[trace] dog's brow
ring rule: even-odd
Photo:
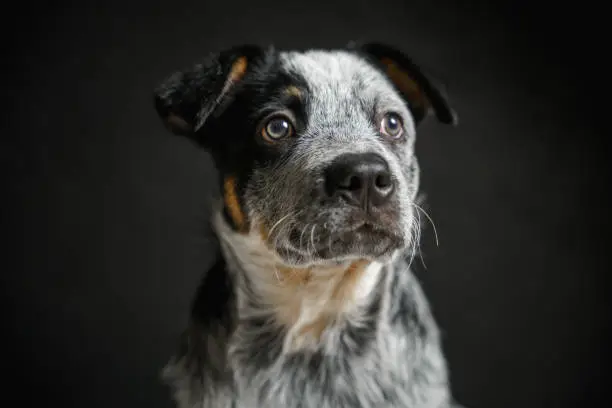
[[[298,113],[303,114],[304,105],[306,102],[307,95],[304,90],[301,89],[294,85],[290,85],[279,93],[265,108],[266,111],[288,109],[297,114]]]
[[[303,90],[295,86],[291,86],[284,89],[275,96],[270,99],[268,103],[267,103],[259,109],[255,111],[253,117],[256,118],[269,115],[279,111],[290,110],[293,114],[301,117],[302,119],[305,114],[305,106],[307,95]]]

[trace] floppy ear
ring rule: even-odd
[[[349,44],[349,49],[356,51],[369,59],[383,70],[399,91],[407,102],[417,125],[432,111],[440,122],[447,124],[456,125],[458,121],[457,115],[449,105],[448,100],[426,75],[416,63],[399,50],[389,45],[378,43],[362,43],[354,42]]]
[[[155,89],[154,94],[155,107],[159,116],[170,131],[177,135],[192,136],[197,132],[229,93],[242,79],[250,68],[254,60],[263,54],[262,48],[252,45],[242,45],[217,53],[209,55],[205,60],[189,69],[177,72],[168,77]]]

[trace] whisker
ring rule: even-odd
[[[277,280],[279,284],[283,285],[284,283],[284,282],[281,278],[279,274],[278,270],[276,266],[273,266],[274,270],[274,273]]]
[[[277,248],[278,246],[278,241],[282,238],[285,233],[285,230],[291,231],[292,222],[290,221],[285,223],[284,223],[280,229],[279,228],[279,233],[275,236],[273,244],[273,248]]]
[[[296,223],[296,218],[300,216],[303,211],[298,211],[296,212],[290,212],[277,221],[270,230],[268,234],[268,239],[273,236],[273,231],[278,227],[278,232],[274,238],[272,243],[272,247],[277,248],[279,240],[287,238],[287,235],[291,232],[292,226]]]
[[[422,266],[423,265],[424,269],[427,269],[420,246],[421,244],[422,225],[420,213],[417,211],[418,218],[418,222],[416,226],[417,234],[417,248],[415,249],[418,253],[418,256],[421,261]]]
[[[408,266],[410,268],[415,257],[416,245],[419,240],[418,236],[419,236],[418,228],[416,228],[416,234],[411,234],[410,237],[410,247],[411,249],[410,254],[410,258]],[[414,217],[411,222],[414,224],[416,220]],[[415,228],[414,225],[413,228]]]
[[[313,224],[313,228],[312,226],[310,241],[312,246],[312,253],[309,252],[309,256],[312,257],[316,251],[316,246],[314,242],[314,233],[317,225],[315,224]]]
[[[298,250],[299,249],[301,251],[303,250],[302,241],[305,230],[306,231],[310,224],[309,223],[305,225],[300,235],[299,246]],[[308,252],[307,249],[306,252]]]
[[[275,228],[278,226],[285,220],[293,214],[291,212],[289,213],[283,217],[280,218],[273,226],[270,230],[268,234],[268,237],[271,237]]]
[[[416,208],[416,209],[421,211],[427,217],[431,224],[433,228],[435,237],[436,246],[439,246],[439,241],[437,231],[435,224],[432,219],[426,211],[421,207],[414,203],[411,204]]]

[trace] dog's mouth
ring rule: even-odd
[[[294,262],[340,260],[356,257],[381,258],[389,255],[404,245],[404,239],[400,233],[394,229],[368,220],[363,220],[341,228],[330,229],[326,223],[319,224],[313,223],[294,228],[289,232],[284,240],[277,242],[277,250],[281,256]]]

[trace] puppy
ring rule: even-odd
[[[170,132],[187,137],[211,155],[218,170],[222,192],[212,223],[219,242],[217,261],[204,277],[193,302],[190,322],[177,351],[163,372],[179,408],[299,408],[384,407],[445,408],[452,405],[449,378],[438,329],[419,284],[409,269],[419,231],[415,201],[419,185],[419,168],[414,152],[416,126],[431,113],[443,124],[456,124],[456,117],[447,100],[411,59],[390,45],[374,43],[352,44],[336,50],[283,51],[246,44],[211,55],[199,64],[170,76],[155,91],[155,108]]]

